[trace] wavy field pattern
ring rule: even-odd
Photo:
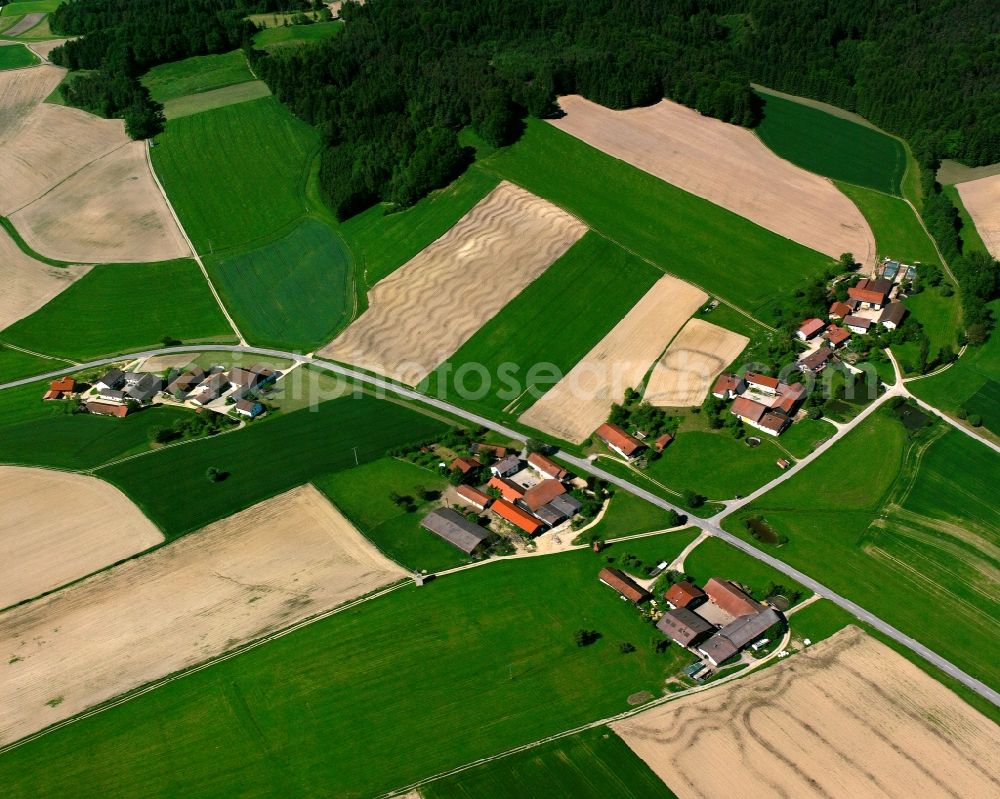
[[[319,354],[395,378],[412,385],[421,381],[435,366],[445,360],[587,231],[585,226],[569,214],[513,184],[503,182],[471,210],[454,227],[387,278],[376,284],[369,294],[369,309]]]

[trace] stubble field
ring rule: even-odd
[[[1000,174],[998,174],[963,183],[957,184],[957,190],[965,207],[975,224],[975,228],[989,252],[995,258],[1000,258]]]

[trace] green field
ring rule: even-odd
[[[816,462],[726,522],[729,530],[747,536],[741,520],[756,514],[789,539],[775,554],[786,562],[808,573],[956,663],[960,668],[991,685],[1000,685],[1000,666],[994,658],[980,657],[981,642],[995,640],[1000,629],[1000,587],[997,583],[1000,515],[992,499],[1000,472],[994,452],[959,432],[940,424],[924,429],[910,441],[903,426],[885,409],[864,422]]]
[[[924,230],[912,208],[903,200],[883,193],[844,183],[837,183],[838,188],[857,205],[871,227],[875,237],[879,257],[888,257],[908,263],[920,262],[941,265],[932,241]]]
[[[897,196],[901,194],[901,184],[906,168],[906,152],[901,142],[875,129],[775,95],[759,92],[764,102],[763,118],[756,131],[763,142],[778,155],[812,172],[838,180],[871,188]]]
[[[239,431],[187,447],[170,448],[134,462],[128,462],[103,470],[101,476],[123,489],[169,538],[183,534],[324,474],[341,470],[382,457],[388,448],[427,438],[444,429],[444,424],[400,404],[363,396],[336,399],[320,404],[315,412],[304,410],[268,419]],[[209,466],[228,473],[228,477],[220,482],[210,482],[205,475]]]
[[[770,584],[781,585],[791,591],[800,592],[800,601],[808,597],[811,592],[770,566],[746,554],[740,550],[715,537],[709,537],[700,544],[685,558],[684,572],[692,578],[696,584],[701,585],[713,576],[738,582],[755,598],[759,600],[765,599]],[[635,549],[630,541],[629,549]],[[635,554],[641,555],[641,550]]]
[[[269,96],[271,91],[263,81],[253,80],[216,89],[210,90],[169,100],[164,104],[164,113],[167,119],[173,119]]]
[[[36,374],[40,374],[53,371],[67,365],[66,362],[38,357],[0,344],[0,383]]]
[[[148,450],[150,446],[149,434],[152,429],[171,425],[176,419],[185,418],[193,412],[175,408],[153,407],[120,419],[83,414],[73,414],[71,402],[56,401],[44,402],[42,396],[48,387],[48,382],[38,382],[0,392],[0,462],[13,464],[51,467],[76,470],[91,469],[116,459]],[[81,374],[68,368],[66,374]]]
[[[988,251],[973,221],[966,208],[956,187],[952,185],[942,186],[943,191],[957,209],[962,222],[960,236],[963,243],[963,252],[977,252],[987,254]]]
[[[358,270],[367,285],[371,286],[386,277],[449,229],[500,182],[497,177],[478,170],[468,170],[448,186],[432,193],[410,208],[389,213],[384,205],[377,205],[341,223],[341,232],[350,244],[358,260]]]
[[[528,120],[526,132],[518,142],[484,159],[476,167],[508,179],[574,213],[594,229],[670,273],[691,282],[752,312],[772,303],[777,297],[790,297],[799,285],[818,275],[833,262],[828,257],[783,238],[713,204],[685,192],[649,174],[606,155],[542,121]]]
[[[242,50],[236,50],[225,54],[198,56],[157,66],[140,78],[140,82],[148,88],[153,98],[162,103],[182,97],[245,82],[254,80]]]
[[[55,11],[58,6],[66,0],[15,0],[15,2],[5,4],[0,12],[4,16],[21,16],[32,13],[49,13]]]
[[[809,639],[812,643],[816,643],[829,637],[850,624],[856,624],[857,620],[848,612],[826,599],[821,599],[798,611],[789,618],[789,627],[796,638]]]
[[[350,256],[343,242],[329,226],[314,218],[306,218],[283,238],[246,253],[205,257],[205,263],[213,282],[241,332],[256,345],[307,352],[328,341],[350,318],[353,312]]]
[[[255,48],[266,50],[287,46],[298,46],[326,40],[340,33],[344,23],[340,21],[329,21],[305,25],[297,25],[270,27],[256,34],[253,41]]]
[[[422,501],[419,495],[421,489],[443,491],[449,483],[441,474],[398,459],[385,457],[353,469],[337,472],[314,480],[315,485],[328,496],[364,535],[389,557],[412,571],[424,570],[432,572],[469,562],[468,558],[458,549],[420,527],[419,522],[428,512],[441,505],[441,501]],[[390,499],[391,493],[414,498],[417,510],[409,513]]]
[[[409,586],[313,624],[235,658],[177,680],[115,708],[56,731],[0,756],[0,777],[6,797],[103,797],[334,796],[344,799],[376,795],[457,766],[628,709],[627,697],[643,690],[661,696],[664,678],[692,660],[675,645],[658,655],[651,644],[663,636],[596,578],[605,558],[586,549],[558,555],[498,562],[441,578],[420,588]],[[659,543],[658,556],[671,559],[691,537],[671,535]],[[573,635],[580,627],[598,631],[602,637],[589,647],[577,647]],[[188,512],[199,503],[190,495],[176,510]],[[619,643],[631,642],[637,651],[622,655]]]
[[[524,410],[565,374],[606,335],[661,276],[657,269],[590,231],[490,320],[429,378],[427,393],[454,401],[463,401],[494,412],[504,408],[520,396],[521,400],[509,410],[514,414]],[[536,380],[532,378],[532,368],[542,364],[554,365]],[[499,372],[505,363],[511,379],[505,379]]]
[[[822,419],[818,420],[805,419],[794,424],[783,433],[776,442],[778,446],[786,450],[796,458],[803,458],[814,450],[818,445],[832,436],[836,431],[835,427],[828,421]]]
[[[964,355],[955,363],[941,374],[910,382],[907,387],[918,397],[953,415],[962,407],[972,412],[982,414],[985,427],[1000,436],[1000,415],[995,406],[987,413],[970,410],[969,403],[981,408],[985,399],[1000,394],[1000,335],[995,330],[986,343],[976,347],[969,347]],[[994,316],[1000,316],[1000,300],[990,304]]]
[[[21,68],[37,64],[40,60],[35,54],[22,44],[9,44],[11,45],[0,46],[0,71]]]
[[[304,192],[310,164],[319,144],[316,131],[295,117],[271,96],[168,121],[166,132],[157,137],[151,156],[156,170],[186,230],[199,252],[205,255],[239,246],[250,246],[290,230],[294,222],[311,211]]]
[[[556,796],[586,799],[671,799],[675,796],[652,771],[609,727],[598,727],[521,752],[421,787],[421,795],[426,799],[467,799],[478,797],[494,799]]]
[[[1,340],[38,352],[84,361],[102,356],[159,346],[166,335],[187,342],[233,342],[234,338],[197,265],[190,259],[157,263],[97,266],[32,315],[15,323],[0,333]]]
[[[610,539],[669,528],[672,521],[667,512],[627,492],[619,490],[611,499],[601,520],[581,534],[588,540],[593,538]]]

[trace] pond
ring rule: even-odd
[[[780,540],[777,532],[761,518],[750,518],[746,520],[746,526],[753,538],[764,543],[776,543]]]

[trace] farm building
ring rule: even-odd
[[[198,386],[205,379],[205,373],[203,369],[196,366],[178,375],[168,383],[163,393],[168,396],[174,397],[181,396],[185,396]]]
[[[806,320],[801,324],[796,333],[797,337],[803,341],[807,341],[813,338],[822,332],[825,327],[824,321],[818,318],[811,318]]]
[[[738,650],[729,639],[723,636],[716,634],[699,646],[697,651],[706,658],[714,665],[717,666],[737,654]]]
[[[747,385],[751,388],[759,392],[766,394],[776,394],[781,382],[776,378],[753,372],[748,372],[745,378]]]
[[[490,470],[492,474],[496,477],[504,478],[517,473],[521,468],[521,460],[515,455],[508,455],[493,465]]]
[[[508,455],[508,448],[504,446],[482,443],[472,445],[473,451],[481,455],[490,456],[497,459],[502,459]]]
[[[834,349],[838,348],[850,339],[850,332],[844,328],[830,324],[823,336]]]
[[[190,398],[192,403],[203,406],[214,400],[219,398],[229,387],[229,381],[224,373],[215,373],[205,378],[197,387]]]
[[[797,362],[798,368],[802,371],[817,374],[825,369],[834,354],[832,349],[828,347],[820,347],[820,348],[804,356]]]
[[[562,514],[565,518],[571,518],[581,511],[582,503],[574,497],[567,493],[565,493],[554,498],[546,507],[557,511]]]
[[[791,465],[789,460],[783,458],[776,460],[776,465],[783,471],[787,469]]]
[[[477,474],[483,465],[479,460],[471,458],[459,457],[453,460],[449,467],[450,471],[458,471],[465,477]]]
[[[103,375],[99,380],[95,382],[94,386],[98,391],[107,390],[113,390],[118,389],[125,385],[125,376],[121,369],[113,368]]]
[[[618,569],[605,567],[600,571],[599,576],[600,581],[617,591],[623,597],[636,604],[644,602],[651,598],[650,594],[631,578]]]
[[[616,424],[604,423],[595,430],[595,435],[615,452],[630,460],[647,447],[644,443],[630,435],[623,429]]]
[[[479,489],[466,485],[459,485],[456,490],[457,495],[464,501],[473,506],[479,509],[487,509],[494,499]]]
[[[245,369],[240,367],[234,367],[229,370],[228,376],[230,384],[242,391],[249,391],[258,386],[262,382],[263,376],[249,369]]]
[[[745,397],[738,397],[733,403],[730,409],[731,414],[738,416],[745,423],[755,428],[773,435],[779,435],[789,423],[789,418],[773,412],[766,406]]]
[[[654,441],[654,449],[658,452],[663,452],[664,449],[672,443],[674,439],[671,434],[663,434]]]
[[[895,329],[901,324],[906,314],[906,310],[905,306],[898,302],[893,302],[886,306],[883,310],[878,320],[880,324],[889,329]]]
[[[665,593],[665,600],[674,608],[689,608],[700,604],[706,600],[706,595],[704,591],[691,583],[687,581],[682,581],[671,586],[669,590]]]
[[[493,502],[491,510],[502,518],[511,523],[530,535],[534,535],[538,533],[544,528],[544,524],[526,511],[512,504],[504,499],[498,499]]]
[[[829,319],[841,319],[845,316],[850,314],[853,310],[852,306],[840,301],[835,301],[830,307],[828,314]]]
[[[560,481],[553,479],[545,479],[526,490],[521,500],[521,504],[528,510],[534,513],[560,495],[566,493],[566,489]]]
[[[853,315],[849,315],[844,318],[843,323],[847,329],[854,333],[866,335],[872,324],[872,320],[862,317]]]
[[[126,376],[126,386],[124,390],[126,398],[141,403],[147,403],[159,392],[163,381],[156,375],[149,373],[132,373]]]
[[[522,487],[510,480],[502,477],[494,476],[487,482],[487,487],[495,489],[500,492],[501,497],[509,502],[513,502],[520,499],[524,496],[525,491]]]
[[[892,282],[883,278],[861,279],[856,286],[848,288],[848,295],[850,299],[855,301],[857,307],[879,309],[887,302],[889,294],[892,288]]]
[[[683,647],[691,646],[708,637],[716,629],[712,624],[687,608],[680,607],[668,611],[656,622],[656,627],[673,641]]]
[[[568,471],[550,459],[540,453],[535,452],[528,455],[527,461],[530,467],[540,474],[542,477],[561,481],[566,479],[569,475]]]
[[[780,411],[786,415],[791,416],[800,403],[805,399],[806,393],[806,389],[804,385],[800,383],[788,384],[782,383],[779,392],[777,401],[771,407],[772,410]]]
[[[56,400],[65,398],[74,392],[76,388],[76,381],[71,376],[67,376],[50,382],[49,388],[42,398],[45,400]]]
[[[264,412],[264,406],[259,402],[252,401],[245,399],[240,399],[235,404],[234,409],[236,414],[253,419],[260,415]]]
[[[746,383],[743,378],[733,374],[724,374],[719,376],[714,385],[712,391],[712,395],[717,398],[727,400],[731,399],[742,393],[746,388]]]
[[[723,627],[697,650],[716,666],[717,666],[736,654],[743,648],[758,638],[771,627],[780,621],[780,616],[772,609],[768,608],[759,612],[738,618]]]
[[[422,519],[420,523],[422,527],[438,536],[467,554],[472,554],[484,545],[491,535],[490,531],[475,524],[466,519],[463,515],[450,508],[434,510]]]
[[[894,281],[900,270],[900,265],[899,261],[885,260],[882,275],[886,280]]]
[[[107,403],[96,401],[90,401],[84,404],[88,412],[97,415],[118,417],[119,418],[125,417],[129,412],[129,406],[122,404]]]
[[[731,583],[716,577],[712,577],[706,583],[704,589],[710,600],[728,614],[734,617],[758,613],[763,609],[762,605]]]
[[[108,402],[119,403],[124,403],[127,398],[125,392],[120,389],[109,389],[106,388],[97,390],[97,394],[100,399]]]

